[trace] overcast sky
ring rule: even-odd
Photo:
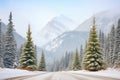
[[[0,20],[1,18],[3,22],[7,24],[8,23],[8,19],[9,13],[11,10],[13,13],[13,19],[16,31],[21,34],[21,35],[25,37],[26,35],[25,36],[27,29],[28,23],[30,23],[32,28],[33,33],[35,33],[35,31],[39,30],[49,21],[54,17],[57,16],[61,15],[61,14],[66,16],[72,19],[80,24],[82,22],[87,19],[91,16],[99,12],[103,11],[120,7],[120,0],[0,0]]]

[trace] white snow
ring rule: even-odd
[[[4,68],[0,68],[0,80],[2,79],[6,79],[16,77],[31,75],[35,75],[39,74],[41,75],[31,77],[25,80],[37,80],[41,79],[42,80],[46,80],[50,79],[51,80],[77,80],[81,79],[85,80],[83,79],[87,80],[85,79],[92,80],[103,80],[98,77],[104,78],[105,77],[117,79],[119,80],[120,78],[120,70],[108,68],[107,70],[104,70],[93,72],[83,70],[75,71],[66,71],[56,72],[52,72],[46,73],[48,72],[33,71],[29,71],[17,69],[10,69]],[[44,73],[46,74],[43,74]]]
[[[54,39],[58,36],[67,31],[70,31],[75,29],[78,25],[77,23],[70,19],[62,15],[58,16],[57,16],[50,20],[43,28],[44,29],[42,29],[37,32],[36,33],[36,37],[34,37],[35,41],[35,44],[36,42],[38,46],[42,47],[43,46]]]
[[[55,60],[57,60],[61,59],[61,57],[65,55],[66,51],[70,52],[74,52],[76,49],[77,47],[79,51],[80,47],[80,45],[83,45],[83,48],[86,41],[88,38],[88,32],[73,31],[68,31],[70,32],[66,32],[61,35],[60,35],[52,41],[47,44],[44,46],[42,47],[47,51],[49,52],[45,54],[50,54],[49,61],[47,56],[46,60],[47,58],[46,62],[47,61],[49,62],[47,63],[52,62]]]
[[[49,46],[46,46],[46,50],[49,51],[53,50],[54,53],[55,49],[55,48],[59,47],[59,45],[61,45],[63,41],[61,38],[61,41],[60,39],[58,43],[56,38],[54,41],[55,42],[53,42],[50,44],[54,46],[47,45]]]
[[[46,79],[50,77],[48,76],[52,76],[52,73],[47,73],[47,74],[40,76],[38,76],[26,79],[24,80],[37,80],[39,79],[44,80],[48,80]]]
[[[84,74],[87,75],[85,74],[89,75],[93,75],[107,77],[116,78],[120,79],[120,70],[109,68],[107,70],[103,70],[94,72],[86,71],[87,70],[74,71],[69,71],[72,73]]]
[[[30,71],[17,69],[12,69],[4,68],[0,68],[0,80],[3,79],[5,79],[15,77],[25,76],[29,75],[33,75],[45,73],[46,72],[34,71]]]
[[[119,74],[120,76],[120,71],[119,70],[111,69],[110,68],[106,70],[103,70],[95,72],[91,72],[83,70],[77,71],[68,71],[54,72],[49,73],[37,76],[31,77],[27,79],[24,80],[40,80],[38,79],[45,80],[95,80],[110,79],[114,79],[119,80],[120,78]]]
[[[92,16],[79,25],[75,30],[80,31],[89,31],[91,27],[90,27],[92,24],[93,18],[95,15],[96,19],[96,26],[98,31],[101,30],[105,33],[107,34],[110,30],[113,24],[114,24],[116,28],[118,21],[118,20],[120,17],[120,9],[119,11],[117,7],[116,9],[106,10],[108,11],[103,11],[99,13],[97,13],[93,16]]]

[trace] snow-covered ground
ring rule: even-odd
[[[30,71],[17,69],[12,69],[4,68],[0,68],[0,80],[3,79],[5,79],[15,77],[25,76],[29,75],[33,75],[42,74],[46,72],[34,71]]]
[[[14,80],[14,76],[15,77],[21,77],[21,80],[40,80],[38,79],[43,80],[120,80],[120,70],[113,69],[109,68],[107,70],[103,70],[95,72],[91,72],[83,70],[75,71],[66,71],[52,72],[48,72],[50,73],[46,72],[34,71],[30,71],[15,69],[0,68],[0,80],[11,78],[13,78],[13,80]],[[22,77],[24,76],[28,76],[26,78]],[[15,80],[17,80],[17,78],[15,78]]]
[[[88,75],[101,76],[107,77],[116,78],[120,79],[120,70],[109,68],[107,70],[103,70],[94,72],[86,71],[87,70],[74,71],[70,71],[70,73],[76,73]]]
[[[91,72],[83,70],[77,71],[65,71],[55,72],[47,73],[43,75],[33,76],[34,77],[29,77],[23,80],[120,80],[120,71],[119,70],[111,69],[106,69],[108,70],[103,70],[95,72]]]

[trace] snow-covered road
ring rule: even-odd
[[[45,72],[39,71],[30,71],[17,69],[1,68],[0,69],[0,80],[120,80],[120,69],[107,68],[109,69],[94,72],[86,71],[87,70],[72,71],[65,71],[53,72],[49,72],[43,71]]]
[[[11,79],[14,80],[120,80],[120,79],[110,77],[100,76],[96,75],[98,76],[94,75],[84,74],[78,73],[64,72],[49,72],[51,73],[47,73],[33,76],[29,76],[14,78]]]

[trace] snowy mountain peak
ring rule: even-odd
[[[80,45],[83,45],[83,49],[84,47],[87,39],[88,39],[90,27],[92,26],[93,20],[93,16],[92,16],[80,25],[79,26],[78,28],[73,31],[64,32],[64,33],[60,35],[56,38],[44,46],[43,46],[45,50],[49,51],[50,53],[51,51],[52,58],[51,58],[52,60],[54,56],[57,59],[64,55],[67,50],[69,52],[73,51],[71,52],[75,51],[75,50],[77,47],[79,51],[80,47]],[[108,33],[110,30],[113,24],[117,25],[115,24],[117,23],[119,18],[120,18],[120,13],[119,9],[117,12],[117,10],[113,11],[115,10],[112,10],[108,11],[104,11],[95,15],[96,19],[96,24],[98,32],[100,29],[106,33]]]
[[[96,26],[98,30],[102,30],[103,32],[108,33],[110,30],[113,24],[116,26],[117,24],[117,22],[120,17],[120,10],[116,9],[112,10],[109,10],[98,13],[95,15],[96,19]],[[89,31],[90,30],[90,26],[92,25],[93,16],[91,17],[78,26],[75,30],[78,31]]]
[[[77,27],[77,23],[63,15],[59,15],[61,16],[57,16],[55,17],[44,26],[42,30],[41,30],[36,34],[39,34],[39,37],[36,38],[36,41],[39,41],[37,42],[39,46],[43,45],[49,42],[50,41],[51,41],[58,36],[63,33],[67,31],[69,31],[75,29]]]
[[[63,15],[60,15],[53,18],[52,20],[54,21],[57,21],[63,23],[64,25],[68,25],[66,23],[69,23],[69,24],[71,23],[71,24],[74,24],[74,25],[77,24],[75,21],[73,21],[73,20]],[[70,27],[69,29],[74,28],[76,27],[66,26],[66,27]],[[67,22],[65,23],[65,22]]]

